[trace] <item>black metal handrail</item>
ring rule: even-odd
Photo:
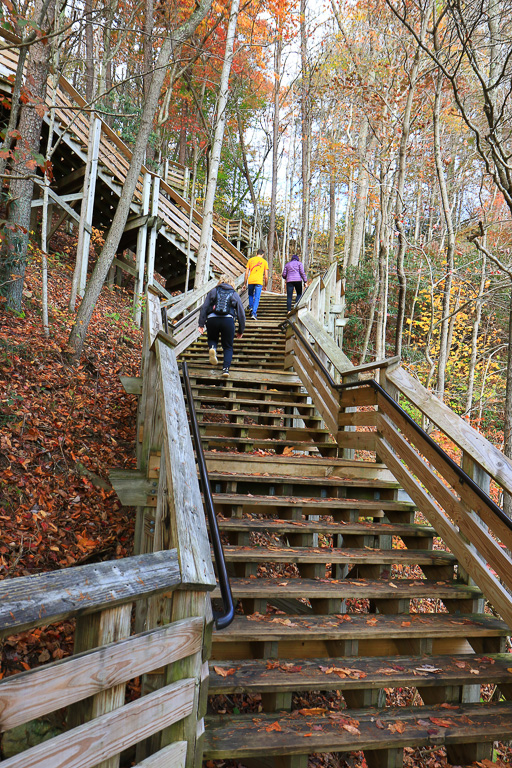
[[[329,382],[332,387],[339,391],[360,386],[370,386],[384,398],[448,465],[453,472],[457,475],[460,483],[465,484],[480,498],[493,513],[508,529],[512,531],[512,521],[506,514],[483,490],[411,417],[386,391],[378,382],[373,379],[337,384],[309,342],[293,322],[287,319],[284,324],[289,324]]]
[[[223,605],[223,613],[213,613],[217,630],[224,629],[233,621],[235,608],[228,575],[220,533],[213,503],[206,462],[204,455],[190,382],[187,363],[183,361],[182,366],[183,378],[190,416],[191,428],[199,470],[199,475],[209,526],[211,542],[212,544]]]

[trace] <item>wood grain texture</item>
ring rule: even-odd
[[[4,731],[110,688],[142,674],[159,668],[200,650],[203,622],[201,618],[193,618],[182,621],[83,653],[46,666],[6,678],[0,682],[0,730]]]
[[[160,552],[95,564],[81,566],[14,579],[8,579],[0,582],[0,636],[7,636],[36,626],[50,623],[115,606],[175,588],[181,581],[177,553],[175,549],[165,552]]]
[[[195,683],[194,679],[185,679],[142,698],[130,703],[125,706],[69,731],[4,761],[5,768],[90,768],[145,738],[190,714],[193,704]]]
[[[400,366],[387,373],[387,377],[408,400],[416,406],[452,440],[474,460],[477,465],[481,467],[493,477],[499,485],[512,494],[512,461],[508,459],[480,433],[475,430],[411,376]]]
[[[261,755],[294,755],[322,752],[340,752],[355,751],[364,748],[369,750],[412,745],[417,746],[456,743],[460,741],[470,741],[473,735],[477,736],[476,740],[491,741],[512,736],[512,703],[463,705],[448,712],[440,707],[365,709],[350,711],[350,717],[358,721],[356,731],[351,733],[342,726],[350,721],[343,712],[328,719],[317,715],[297,716],[293,713],[276,717],[275,713],[260,715],[255,725],[252,717],[234,716],[220,716],[208,718],[205,757],[210,759],[239,758]],[[433,727],[429,720],[431,716],[451,721],[449,727]],[[399,721],[404,725],[403,730],[392,732],[387,726]],[[280,726],[279,730],[266,731],[277,718]],[[383,729],[378,726],[379,720],[384,725]]]
[[[126,470],[114,469],[109,471],[109,479],[121,502],[125,506],[145,506],[147,503],[147,497],[157,495],[158,485],[157,479],[150,479],[146,478],[145,474],[136,470]]]
[[[182,580],[184,584],[203,585],[207,588],[212,588],[216,582],[212,564],[204,511],[197,475],[195,459],[178,369],[174,352],[158,340],[155,344],[162,397],[161,410],[164,438],[163,449],[165,453],[168,478],[168,493],[172,522],[172,537],[179,554]]]
[[[463,615],[439,614],[377,614],[373,615],[361,614],[350,614],[350,620],[345,620],[344,616],[301,616],[293,615],[282,617],[257,615],[254,619],[243,616],[237,616],[229,627],[221,631],[214,631],[215,644],[235,644],[239,642],[257,640],[263,642],[277,641],[281,640],[303,642],[305,637],[316,640],[342,640],[352,638],[362,639],[375,638],[419,638],[423,637],[448,638],[456,634],[468,637],[503,637],[510,633],[506,624],[493,616],[474,614]]]
[[[428,496],[418,480],[413,477],[400,461],[388,443],[381,438],[378,442],[378,452],[425,516],[457,558],[461,565],[480,587],[488,600],[492,603],[506,622],[512,627],[512,607],[509,593],[492,574],[484,560],[461,537],[458,529],[439,509]]]
[[[275,690],[284,691],[339,690],[387,688],[411,686],[431,687],[442,684],[459,685],[475,683],[475,669],[487,684],[512,684],[512,671],[509,654],[474,655],[469,654],[429,656],[427,662],[415,656],[385,657],[342,657],[293,659],[281,658],[274,663],[264,659],[250,659],[242,664],[238,661],[211,662],[209,694],[251,693]],[[425,665],[430,666],[435,672],[421,671]],[[224,677],[219,671],[235,670]],[[357,673],[364,672],[364,676]]]
[[[382,417],[381,431],[385,438],[410,469],[422,482],[429,492],[438,502],[450,518],[458,527],[461,534],[466,537],[468,541],[474,545],[480,556],[486,560],[497,573],[508,587],[512,589],[512,561],[509,555],[489,533],[486,527],[477,516],[472,514],[467,508],[439,478],[431,470],[427,463],[421,458],[384,417]]]
[[[383,398],[379,396],[378,400],[381,413],[381,421],[382,429],[386,430],[386,425],[390,425],[391,435],[397,426],[407,440],[414,445],[428,460],[431,465],[445,478],[468,508],[474,510],[508,549],[512,551],[512,531],[500,520],[483,500],[471,489],[467,483],[461,482],[460,478],[444,458],[434,451],[425,439],[409,425],[404,417],[399,413]],[[465,454],[464,462],[471,462],[470,472],[485,476],[485,490],[489,491],[489,476],[475,464],[472,459]]]
[[[187,752],[187,742],[177,742],[167,747],[152,755],[136,765],[134,768],[184,768]]]
[[[478,588],[452,582],[444,582],[434,583],[428,580],[395,579],[390,581],[364,580],[348,580],[291,578],[286,579],[257,578],[253,579],[231,578],[232,593],[235,598],[262,598],[272,601],[272,597],[321,598],[344,599],[342,598],[403,599],[425,597],[436,599],[472,599],[481,595]],[[220,594],[220,590],[216,589],[211,596],[216,599]]]

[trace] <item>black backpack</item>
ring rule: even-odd
[[[233,295],[236,292],[232,289],[221,286],[218,286],[216,292],[216,299],[214,307],[214,311],[216,315],[227,315],[231,314],[230,309],[232,308],[232,304],[231,300]]]

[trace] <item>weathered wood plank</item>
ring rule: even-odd
[[[507,458],[480,433],[475,430],[411,376],[400,366],[387,373],[387,377],[400,391],[405,397],[417,407],[451,439],[454,443],[471,456],[475,463],[491,475],[499,485],[512,494],[512,461]]]
[[[187,752],[187,742],[177,742],[167,747],[152,755],[136,765],[135,768],[184,768]]]
[[[120,380],[126,393],[130,394],[141,395],[142,393],[142,377],[133,377],[120,375]]]
[[[437,583],[427,580],[396,579],[390,582],[374,580],[342,580],[328,579],[320,580],[300,578],[292,578],[282,581],[278,579],[264,578],[249,579],[231,578],[232,593],[235,598],[251,597],[268,599],[271,603],[273,597],[318,598],[347,598],[394,599],[428,597],[436,599],[472,599],[481,595],[478,588],[455,582],[443,582]],[[217,589],[212,593],[213,598],[219,597],[221,591]]]
[[[343,728],[343,718],[347,713],[341,712],[339,717],[324,718],[316,715],[298,717],[293,713],[279,716],[280,729],[266,730],[276,719],[276,713],[258,715],[258,729],[254,728],[253,719],[242,716],[219,716],[209,718],[205,756],[210,759],[241,758],[260,755],[283,755],[310,754],[314,752],[345,752],[366,749],[370,750],[411,745],[419,746],[440,743],[446,744],[468,741],[476,734],[481,742],[512,737],[512,703],[461,705],[458,709],[447,711],[440,707],[403,707],[379,709],[371,708],[350,711],[350,717],[358,721],[357,727],[351,732]],[[429,717],[436,717],[451,721],[449,727],[432,727]],[[387,724],[395,724],[398,720],[404,725],[403,729],[389,729]],[[315,729],[317,723],[321,728]]]
[[[429,462],[448,482],[469,508],[474,510],[507,547],[512,550],[512,532],[489,508],[483,500],[465,483],[460,481],[459,476],[439,454],[431,448],[427,441],[407,423],[406,419],[398,412],[383,398],[379,396],[378,401],[381,413],[389,417],[389,421],[399,428],[408,441],[417,447],[418,449]],[[477,466],[477,471],[485,475]],[[385,427],[386,421],[380,421]]]
[[[338,427],[338,412],[339,408],[337,394],[329,390],[328,382],[322,379],[320,374],[314,369],[311,361],[304,350],[296,339],[292,338],[289,342],[289,350],[295,353],[292,359],[294,369],[299,376],[304,386],[313,400],[328,429],[332,432],[336,432]]]
[[[351,373],[354,367],[351,361],[343,352],[333,339],[325,330],[323,326],[308,312],[299,313],[299,330],[304,330],[304,328],[312,335],[316,343],[318,349],[325,353],[327,357],[339,373]]]
[[[201,647],[203,620],[199,617],[184,620],[104,646],[93,651],[88,651],[49,665],[3,679],[0,683],[0,730],[4,731],[90,696],[199,651]]]
[[[476,668],[487,684],[512,684],[512,669],[510,665],[510,654],[477,655],[468,654],[428,656],[428,665],[433,671],[418,671],[425,663],[416,656],[374,657],[309,658],[297,659],[280,658],[274,667],[264,659],[254,659],[241,661],[231,660],[210,663],[210,694],[262,692],[272,690],[286,691],[331,690],[387,688],[403,686],[428,687],[445,684],[455,685],[474,684]],[[231,670],[230,675],[222,676],[219,670]],[[364,677],[357,673],[365,672]]]
[[[4,761],[5,768],[91,768],[106,759],[190,714],[193,704],[195,684],[194,679],[185,679],[128,704],[120,709],[116,710],[58,736]]]
[[[109,479],[121,502],[125,506],[146,506],[147,502],[147,497],[156,495],[158,488],[158,480],[154,478],[149,480],[142,472],[135,470],[124,470],[114,469],[109,471]]]
[[[512,561],[510,557],[488,532],[478,517],[471,514],[465,507],[435,474],[430,469],[423,459],[417,455],[411,447],[383,416],[382,418],[381,432],[400,457],[406,462],[408,467],[422,482],[429,492],[439,503],[452,520],[456,523],[460,531],[477,549],[481,557],[485,559],[511,589],[512,587]]]
[[[221,631],[214,631],[215,644],[234,644],[250,641],[268,642],[277,641],[296,641],[300,644],[307,637],[312,640],[342,640],[354,637],[359,639],[386,638],[420,638],[426,636],[436,638],[449,638],[456,634],[466,637],[503,637],[510,633],[505,623],[493,616],[474,614],[465,615],[441,614],[410,614],[406,617],[402,614],[377,614],[369,616],[365,614],[350,614],[350,621],[346,621],[344,616],[302,616],[292,615],[285,618],[268,614],[249,618],[238,614],[229,627]]]
[[[428,520],[442,538],[464,568],[481,588],[485,595],[499,612],[505,621],[512,627],[512,607],[509,593],[492,574],[483,559],[473,551],[460,535],[458,529],[437,507],[430,499],[421,485],[402,464],[390,446],[384,439],[379,439],[378,444],[378,452]]]
[[[161,412],[164,436],[163,449],[165,453],[168,476],[168,492],[172,530],[171,539],[177,548],[180,561],[182,581],[186,584],[203,585],[207,588],[212,588],[216,582],[212,564],[204,511],[198,480],[195,459],[178,369],[174,352],[168,347],[157,340],[155,344],[162,397]]]
[[[123,559],[81,566],[8,580],[0,581],[0,636],[7,636],[36,626],[55,622],[123,604],[144,597],[172,590],[181,583],[177,552],[174,550],[145,554]]]

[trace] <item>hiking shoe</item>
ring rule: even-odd
[[[224,369],[223,367],[222,376],[224,378],[228,378],[229,376],[229,368],[225,367]]]
[[[213,346],[209,350],[209,361],[211,365],[218,365],[218,361],[217,357],[216,350]]]
[[[257,316],[254,314],[252,314],[251,317],[252,320],[257,320]]]

